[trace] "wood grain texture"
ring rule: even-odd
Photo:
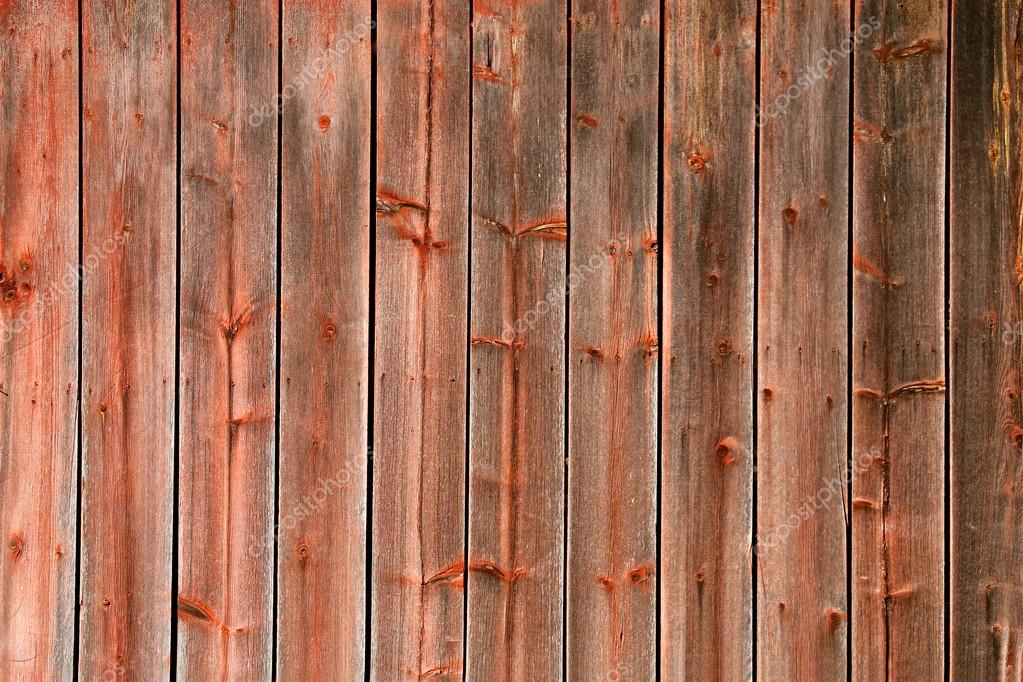
[[[757,4],[746,0],[676,0],[666,5],[664,100],[664,291],[661,579],[661,670],[666,679],[749,679],[752,674],[752,564],[751,560],[753,441],[753,295],[755,156],[754,116],[756,68]]]
[[[366,637],[367,459],[369,360],[370,226],[371,6],[369,0],[350,1],[285,1],[283,18],[284,108],[282,135],[282,314],[281,363],[280,536],[278,562],[278,677],[283,680],[360,680],[364,678]]]
[[[567,8],[562,0],[475,2],[473,23],[472,266],[470,377],[470,479],[467,674],[471,680],[560,680],[562,671],[565,445],[565,309],[557,301],[563,297],[566,273],[566,142]]]
[[[944,674],[944,501],[945,479],[944,227],[947,6],[939,0],[905,2],[870,0],[857,5],[855,23],[861,41],[856,53],[854,83],[853,327],[852,332],[853,389],[852,406],[852,675],[857,680],[900,679],[941,679]]]
[[[82,164],[87,173],[83,182],[82,251],[82,561],[80,675],[88,679],[121,676],[154,679],[167,676],[170,668],[171,557],[174,545],[173,524],[176,286],[177,32],[174,2],[148,0],[143,2],[84,3],[82,21]]]
[[[78,10],[76,2],[0,2],[0,326],[0,598],[0,680],[71,680],[73,676],[76,542],[76,405],[78,389],[78,215]]]
[[[463,672],[466,426],[466,360],[468,324],[469,4],[461,0],[435,0],[426,4],[392,0],[378,4],[377,29],[376,321],[374,447],[372,622],[372,670],[374,680],[461,680]]]
[[[795,0],[780,0],[762,4],[760,177],[758,267],[757,600],[758,675],[771,680],[796,679],[839,680],[847,674],[846,526],[848,365],[848,219],[847,200],[850,65],[842,47],[851,47],[849,6],[845,3],[810,4]]]
[[[634,0],[608,4],[602,0],[574,0],[572,5],[571,102],[571,176],[569,296],[569,491],[567,639],[567,678],[574,680],[654,680],[656,666],[658,313],[657,189],[660,16],[659,2]]]
[[[951,619],[950,674],[952,680],[1017,679],[1023,662],[1023,586],[1018,569],[1023,561],[1023,524],[1020,498],[1022,473],[1023,413],[1020,376],[1023,345],[1021,269],[1023,262],[1023,184],[1021,180],[1021,111],[1023,96],[1020,43],[1023,38],[1023,2],[1007,0],[979,3],[957,0],[953,4],[952,34],[950,263],[951,439]]]
[[[277,12],[275,3],[218,3],[205,0],[182,0],[180,23],[181,55],[181,152],[179,448],[179,577],[177,605],[179,679],[266,679],[271,675],[272,638],[274,459],[276,344],[276,181],[277,137],[274,119],[253,126],[248,107],[272,101],[277,88]]]

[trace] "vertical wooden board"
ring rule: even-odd
[[[661,669],[666,679],[749,679],[752,675],[752,566],[749,543],[752,535],[754,190],[757,3],[746,0],[676,0],[668,3],[665,20],[664,165],[664,324],[661,574]]]
[[[436,0],[427,4],[391,0],[378,4],[377,50],[376,309],[373,530],[372,613],[372,675],[376,680],[416,679],[461,680],[462,674],[465,529],[466,377],[468,266],[469,98],[469,5],[462,0]]]
[[[1020,497],[1023,474],[1023,413],[1020,378],[1023,325],[1020,284],[1023,259],[1023,215],[1020,126],[1023,91],[1020,44],[1023,28],[1023,4],[1016,0],[981,2],[954,0],[952,22],[950,259],[951,451],[951,592],[950,673],[953,680],[1017,678],[1023,662],[1023,589],[1019,572],[1023,559],[1023,520]]]
[[[867,0],[857,5],[855,23],[858,39],[854,78],[853,292],[852,505],[852,671],[854,679],[941,679],[944,673],[944,389],[944,199],[947,7],[941,0]]]
[[[474,1],[473,79],[472,222],[470,393],[470,477],[467,670],[469,679],[506,680],[561,679],[562,668],[564,512],[565,310],[547,300],[563,296],[566,273],[566,140],[567,8],[562,0],[490,1]]]
[[[278,582],[278,677],[290,680],[356,680],[364,677],[366,616],[366,495],[369,361],[370,118],[371,112],[371,2],[290,0],[284,4],[283,30],[282,293],[281,428],[280,479]]]
[[[848,212],[847,208],[850,22],[848,3],[809,4],[796,0],[778,0],[762,4],[760,172],[758,300],[757,548],[757,653],[759,674],[768,679],[839,680],[847,675],[846,528],[848,364]]]
[[[268,679],[272,671],[272,625],[276,313],[276,119],[256,116],[252,109],[273,102],[277,87],[277,3],[217,3],[206,0],[181,0],[181,156],[179,445],[180,449],[178,631],[178,679]]]
[[[569,323],[569,480],[567,678],[575,680],[654,679],[656,663],[658,312],[657,210],[660,5],[650,0],[631,0],[609,4],[601,0],[574,0],[572,7],[571,110],[570,300]]]
[[[170,667],[171,562],[173,549],[174,480],[176,275],[177,44],[176,3],[160,0],[82,4],[82,163],[84,168],[82,231],[82,552],[80,674],[87,679],[167,677]]]
[[[76,541],[76,414],[78,362],[78,218],[78,4],[66,1],[49,3],[0,2],[0,294],[0,531],[3,551],[0,555],[0,678],[15,680],[71,680],[73,675]]]

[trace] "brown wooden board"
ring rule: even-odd
[[[951,600],[950,627],[950,674],[952,680],[1017,679],[1023,666],[1023,590],[1018,573],[1023,562],[1023,519],[1020,515],[1023,425],[1020,370],[1023,333],[1020,286],[1023,269],[1023,216],[1021,209],[1021,108],[1023,100],[1020,42],[1023,37],[1023,5],[1017,0],[1000,0],[982,3],[955,0],[952,15],[949,266],[951,382],[950,406]]]
[[[898,679],[942,679],[944,668],[944,509],[945,472],[944,231],[947,8],[944,2],[870,0],[857,5],[855,23],[860,38],[854,70],[853,179],[852,477],[852,678],[859,680]]]
[[[757,3],[744,0],[675,0],[665,5],[664,144],[663,328],[661,577],[661,670],[666,679],[749,679],[752,674],[752,564],[751,559],[753,442],[753,299]]]
[[[794,679],[836,680],[846,677],[848,609],[846,561],[848,353],[848,208],[850,7],[845,3],[806,3],[793,0],[780,0],[761,3],[760,178],[758,250],[757,517],[756,567],[758,676],[771,680]]]
[[[367,592],[366,588],[369,358],[370,230],[371,3],[367,0],[357,2],[289,0],[284,3],[283,28],[282,224],[281,419],[278,569],[278,678],[313,681],[363,679],[365,669]]]
[[[171,559],[173,550],[174,480],[177,174],[177,33],[175,4],[161,0],[133,3],[84,3],[82,21],[82,303],[82,561],[80,675],[91,680],[125,676],[154,679],[169,673],[171,641]]]
[[[467,676],[471,679],[504,680],[560,679],[562,670],[563,640],[565,429],[565,308],[547,300],[563,295],[566,278],[566,186],[567,8],[562,0],[473,2],[472,266],[470,361],[470,473]]]
[[[0,535],[0,679],[35,680],[72,679],[75,647],[75,608],[78,357],[78,200],[79,52],[77,3],[66,1],[46,3],[0,2]]]
[[[372,669],[374,679],[461,680],[464,636],[464,602],[467,318],[468,314],[469,4],[461,0],[414,3],[391,0],[379,3],[377,9],[376,292],[388,292],[376,297],[374,423],[372,626]]]
[[[277,12],[275,3],[220,4],[206,0],[182,0],[180,20],[181,60],[179,382],[179,570],[177,600],[177,668],[180,679],[269,678],[273,646],[273,537],[275,396],[277,303],[276,292],[276,189],[277,127],[273,117],[256,126],[250,108],[273,102],[277,87]]]
[[[656,660],[658,316],[658,136],[660,3],[645,0],[608,3],[603,0],[573,0],[572,7],[570,124],[571,144],[570,266],[567,284],[570,306],[567,360],[569,376],[569,519],[568,523],[567,678],[573,680],[654,679]]]

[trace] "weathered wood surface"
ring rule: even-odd
[[[80,676],[89,679],[166,677],[170,668],[172,567],[174,500],[175,367],[177,176],[177,48],[176,5],[162,0],[133,3],[82,3],[82,167],[87,173],[82,182],[82,544]]]
[[[367,508],[369,359],[370,227],[371,2],[288,1],[284,3],[283,30],[282,222],[282,277],[280,442],[277,677],[284,680],[347,680],[364,679],[367,608]]]
[[[376,297],[376,347],[374,373],[374,483],[371,659],[373,678],[382,682],[400,679],[461,680],[463,671],[465,522],[467,330],[468,318],[469,38],[469,4],[461,0],[412,3],[393,0],[377,4],[377,105],[375,205],[376,276],[374,291],[389,293]]]
[[[274,3],[219,4],[205,0],[181,0],[180,146],[179,449],[179,572],[175,606],[177,614],[177,672],[180,679],[266,679],[271,673],[273,638],[273,538],[277,296],[276,181],[277,133],[274,119],[253,126],[248,108],[272,101],[277,90],[277,11]]]
[[[831,66],[817,65],[826,49],[839,51],[849,35],[850,17],[847,3],[762,2],[761,29],[761,106],[759,226],[757,382],[757,540],[755,550],[757,606],[757,675],[770,680],[836,680],[846,677],[848,616],[846,569],[847,541],[846,530],[848,363],[848,142],[850,65],[847,57],[835,55]],[[800,87],[810,69],[826,70],[810,87]],[[800,96],[780,98],[795,84]]]
[[[75,2],[0,3],[0,540],[0,680],[71,680],[75,647],[75,608],[78,357],[78,171],[79,79],[78,8]]]
[[[1023,668],[1023,523],[1018,519],[1023,438],[1023,195],[1020,122],[1023,7],[1019,0],[868,0],[831,3],[790,0],[484,0],[0,1],[0,679],[564,680],[743,679],[1018,679]]]
[[[751,561],[753,445],[752,441],[753,331],[754,191],[757,3],[748,1],[678,0],[666,4],[663,138],[664,208],[663,260],[664,264],[661,519],[661,670],[666,679],[749,679],[752,673],[752,565]]]
[[[944,609],[945,447],[944,234],[947,7],[942,1],[869,0],[857,5],[854,24],[861,39],[854,72],[852,288],[853,304],[852,353],[852,540],[851,619],[852,677],[858,680],[901,679],[938,680],[944,675]]]
[[[1021,107],[1023,100],[1020,42],[1023,38],[1023,2],[1004,0],[981,3],[955,0],[952,15],[949,265],[951,384],[950,404],[951,552],[950,674],[953,680],[1017,679],[1023,666],[1023,583],[1019,577],[1023,556],[1023,520],[1020,516],[1023,432],[1021,358],[1023,351],[1023,320],[1020,289],[1023,260],[1023,207],[1021,176]]]
[[[658,128],[660,3],[642,0],[610,4],[600,0],[573,0],[570,115],[571,152],[570,263],[567,287],[570,301],[567,361],[569,376],[569,504],[567,582],[567,678],[574,680],[654,680],[656,663],[658,324]]]
[[[476,2],[474,8],[472,69],[473,87],[471,306],[470,319],[470,471],[467,674],[470,679],[505,680],[561,679],[563,644],[565,425],[565,308],[556,302],[563,294],[566,276],[566,201],[567,9],[563,0]]]

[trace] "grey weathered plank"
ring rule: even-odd
[[[276,342],[276,180],[277,134],[273,118],[254,126],[249,109],[272,101],[277,88],[277,7],[275,3],[219,3],[206,0],[182,0],[180,11],[181,67],[180,272],[179,480],[178,677],[183,680],[245,678],[267,679],[271,675],[272,637],[274,458]]]
[[[947,7],[943,1],[868,0],[857,7],[855,23],[861,38],[855,61],[854,115],[852,401],[852,649],[853,679],[942,679],[944,667],[944,491],[945,487],[944,212]]]
[[[84,3],[82,21],[82,162],[83,166],[82,281],[82,553],[80,674],[87,679],[109,679],[122,676],[154,679],[169,674],[171,559],[174,543],[173,526],[176,276],[177,45],[175,3],[160,0],[140,2]]]
[[[475,0],[473,25],[472,264],[470,379],[470,476],[467,673],[470,679],[505,680],[560,680],[562,668],[565,378],[564,357],[565,307],[548,303],[548,296],[561,297],[566,277],[566,7],[563,1]]]
[[[848,187],[849,60],[841,54],[850,26],[849,5],[781,0],[762,3],[760,176],[758,292],[757,561],[757,644],[758,674],[768,679],[839,680],[847,675],[846,515],[848,400]],[[825,50],[834,50],[830,64],[823,64]]]
[[[660,15],[659,2],[634,0],[610,4],[600,0],[574,0],[572,7],[571,179],[569,292],[569,479],[567,677],[574,680],[655,679],[656,645],[658,318],[657,186]]]
[[[281,409],[277,674],[281,680],[360,680],[364,678],[366,637],[367,459],[369,362],[370,224],[371,3],[367,0],[353,2],[289,0],[284,3],[283,28],[282,228]]]
[[[76,405],[78,390],[78,149],[78,7],[76,2],[0,2],[0,534],[0,678],[12,680],[70,680],[73,676],[76,542]]]
[[[374,680],[404,679],[461,680],[463,671],[466,425],[466,368],[468,301],[469,63],[469,4],[461,0],[437,0],[429,3],[385,2],[378,4],[377,29],[376,322],[374,414],[374,480],[371,663]]]
[[[1021,109],[1023,96],[1020,43],[1023,38],[1023,4],[1019,0],[953,1],[952,43],[949,264],[951,381],[950,402],[951,558],[950,671],[952,680],[1017,679],[1023,662],[1023,583],[1019,573],[1023,558],[1023,519],[1020,515],[1023,471],[1023,400],[1020,374],[1023,349],[1023,322],[1020,284],[1023,261],[1023,226],[1021,206]]]
[[[661,579],[661,670],[667,679],[749,679],[752,673],[752,565],[751,560],[753,443],[753,290],[755,155],[756,3],[745,0],[676,0],[667,4],[665,17],[664,166],[664,291]]]

